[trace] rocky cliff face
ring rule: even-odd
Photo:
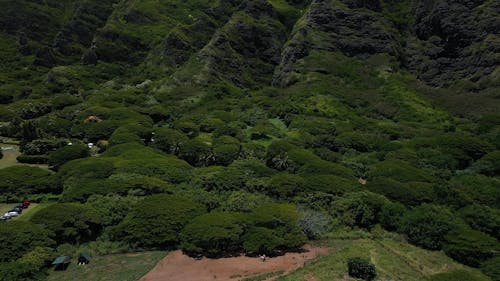
[[[408,45],[407,52],[407,67],[423,80],[433,85],[439,86],[452,84],[455,80],[465,79],[477,81],[491,74],[500,63],[500,3],[496,1],[458,1],[443,0],[439,1],[419,1],[413,4],[413,11],[415,22],[412,33],[407,40]]]
[[[282,54],[281,61],[274,78],[273,82],[278,85],[287,86],[293,82],[294,65],[296,61],[304,57],[313,49],[331,51],[338,51],[350,56],[356,56],[365,57],[373,54],[384,53],[394,56],[398,54],[398,43],[394,34],[389,31],[384,25],[383,19],[372,11],[365,9],[351,9],[347,8],[339,2],[318,0],[312,2],[304,16],[303,22],[299,25],[284,49]],[[360,6],[360,3],[352,3],[356,1],[347,1],[355,7]],[[377,5],[369,4],[369,8]]]
[[[500,4],[495,1],[414,1],[410,4],[412,13],[405,15],[413,20],[407,30],[397,30],[384,15],[380,1],[319,1],[312,1],[302,23],[283,50],[281,63],[274,82],[283,86],[289,84],[294,62],[303,57],[312,49],[339,51],[347,55],[364,57],[371,54],[384,53],[398,58],[403,66],[427,83],[434,86],[447,86],[461,79],[476,81],[493,73],[500,63],[499,41],[500,23]]]
[[[363,59],[382,54],[397,60],[401,68],[412,73],[419,79],[430,86],[447,87],[461,81],[472,85],[471,90],[478,91],[499,83],[500,45],[500,2],[490,0],[407,0],[403,1],[383,0],[282,0],[182,1],[119,1],[115,0],[97,1],[24,1],[6,1],[6,9],[0,12],[0,28],[6,38],[15,38],[16,46],[21,56],[38,66],[49,67],[74,64],[120,63],[154,74],[156,78],[184,75],[199,83],[227,80],[239,87],[259,87],[270,85],[285,87],[292,85],[296,80],[301,60],[315,50],[330,52]]]

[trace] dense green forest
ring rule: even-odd
[[[276,255],[296,250],[309,241],[327,239],[340,232],[386,230],[421,248],[442,251],[457,262],[479,269],[492,280],[500,281],[500,2],[493,0],[258,0],[0,0],[0,135],[5,143],[18,143],[22,154],[16,158],[22,164],[0,169],[0,203],[18,203],[26,199],[46,205],[27,219],[18,218],[0,222],[0,280],[44,280],[50,260],[84,245],[102,252],[182,249],[191,256],[224,257],[242,253]],[[431,280],[453,280],[442,276]]]

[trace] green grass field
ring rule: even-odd
[[[93,258],[89,265],[79,266],[73,261],[66,271],[55,271],[52,269],[49,270],[49,274],[48,281],[64,281],[68,280],[77,281],[136,281],[138,280],[155,266],[158,261],[165,257],[166,252],[155,251],[153,252],[146,252],[130,254],[120,254],[97,257]]]
[[[6,168],[8,167],[20,165],[38,167],[45,169],[48,169],[48,165],[30,164],[19,163],[16,158],[21,154],[19,150],[19,146],[14,144],[8,143],[0,143],[0,147],[11,147],[15,150],[11,150],[3,151],[3,156],[1,160],[0,158],[0,169]]]
[[[16,150],[10,151],[3,151],[3,157],[4,158],[0,159],[0,169],[1,169],[16,165],[20,165],[19,164],[16,159],[20,154],[20,153],[17,148],[17,146],[4,144],[0,143],[0,147],[16,147]]]
[[[357,279],[349,277],[347,273],[347,260],[351,257],[362,257],[370,259],[373,264],[375,264],[378,276],[376,280],[393,280],[416,281],[429,280],[432,275],[440,273],[461,270],[467,271],[479,281],[486,281],[490,279],[482,274],[479,270],[474,269],[458,264],[441,252],[423,250],[403,242],[387,239],[378,240],[361,239],[357,240],[333,240],[326,243],[332,247],[332,252],[327,256],[311,263],[294,272],[287,276],[278,279],[278,281],[307,281],[311,280],[326,281],[340,280],[344,281]]]
[[[0,204],[0,215],[2,215],[6,212],[14,207],[15,204]]]

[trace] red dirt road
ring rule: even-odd
[[[171,253],[157,264],[152,270],[143,277],[140,281],[237,281],[249,276],[253,276],[272,272],[283,271],[287,273],[303,266],[306,262],[327,254],[329,250],[329,248],[305,246],[305,252],[301,253],[288,253],[283,256],[273,258],[269,258],[263,263],[259,258],[242,256],[238,257],[215,259],[204,258],[200,260],[193,259],[185,255],[180,251],[176,251]]]

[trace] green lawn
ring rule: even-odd
[[[0,143],[0,147],[15,147],[16,149],[12,151],[3,151],[3,157],[4,158],[0,159],[0,169],[6,168],[12,166],[17,165],[19,164],[16,159],[20,154],[18,150],[17,146],[5,144]]]
[[[1,169],[13,166],[20,165],[30,166],[44,168],[44,169],[48,169],[48,165],[26,164],[21,163],[17,162],[17,157],[21,154],[19,151],[19,146],[17,145],[10,144],[0,143],[0,147],[12,147],[15,149],[13,150],[3,151],[3,157],[0,161],[0,169]]]
[[[16,205],[14,204],[0,204],[0,215],[4,215],[3,214],[11,209]]]
[[[403,242],[386,239],[380,240],[360,239],[358,240],[334,240],[328,243],[332,248],[332,252],[326,257],[320,259],[294,272],[287,276],[278,279],[278,281],[298,281],[313,280],[328,281],[341,280],[346,281],[356,280],[348,276],[347,271],[347,258],[358,256],[368,258],[375,264],[378,275],[376,280],[393,280],[416,281],[428,280],[434,274],[459,270],[464,270],[469,272],[476,277],[478,281],[488,281],[490,279],[482,274],[479,270],[474,269],[458,264],[441,252],[423,250]]]
[[[48,281],[61,281],[65,280],[80,281],[137,281],[155,266],[157,262],[166,256],[166,252],[155,251],[153,252],[146,252],[130,254],[120,254],[97,257],[93,258],[90,264],[83,266],[79,266],[76,264],[74,259],[66,271],[55,271],[52,269],[49,270],[49,274]]]

